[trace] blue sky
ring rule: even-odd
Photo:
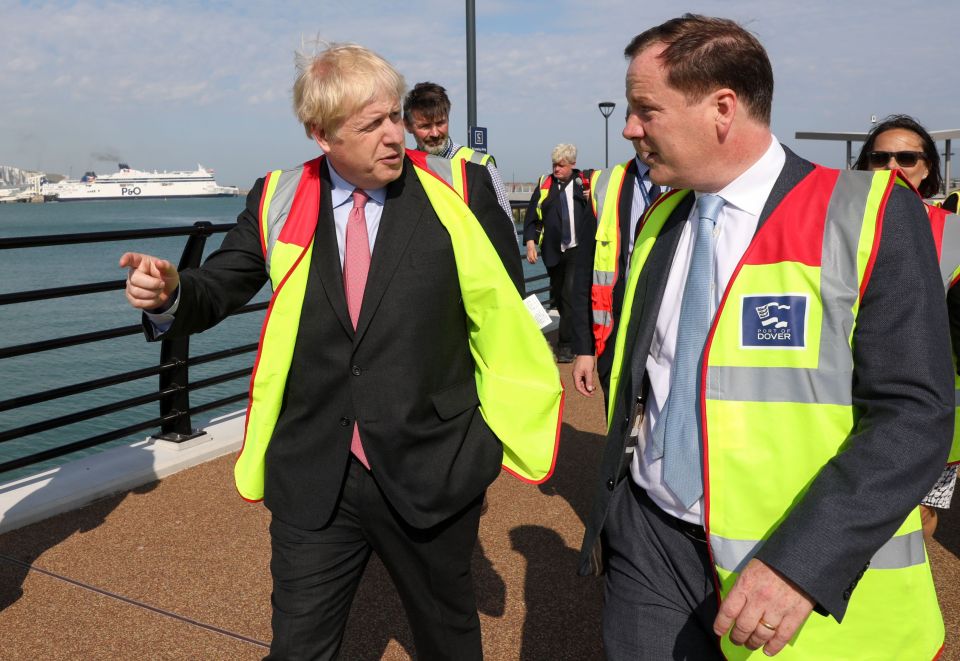
[[[316,155],[317,147],[305,137],[290,108],[294,52],[304,40],[354,41],[374,49],[395,64],[410,84],[428,79],[446,86],[452,99],[451,132],[457,141],[466,142],[465,4],[456,0],[257,2],[236,0],[23,2],[0,1],[0,164],[80,176],[86,170],[113,171],[119,159],[141,169],[192,169],[198,162],[215,169],[220,183],[248,187],[268,169],[294,165]],[[600,100],[617,102],[609,130],[611,163],[631,156],[631,147],[622,137],[624,71],[623,47],[636,33],[685,11],[727,16],[744,24],[760,38],[770,54],[776,82],[772,127],[778,138],[800,154],[837,168],[843,164],[844,144],[794,140],[795,131],[867,131],[871,114],[911,113],[930,129],[960,129],[960,84],[951,72],[960,8],[958,1],[764,0],[690,1],[684,4],[633,0],[554,1],[477,0],[478,124],[488,127],[490,149],[496,156],[505,180],[529,181],[549,168],[549,151],[560,141],[578,145],[580,167],[603,166],[605,124],[596,106]]]

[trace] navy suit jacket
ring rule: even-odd
[[[554,178],[550,191],[541,206],[543,222],[543,238],[540,249],[544,265],[549,268],[558,264],[561,258],[562,228],[559,202],[562,198],[560,186]],[[591,223],[593,213],[588,198],[589,193],[585,194],[579,170],[574,170],[569,186],[573,186],[573,213],[574,227],[578,245],[593,239],[593,235],[589,233],[592,224],[595,234],[595,222]],[[526,211],[523,235],[523,242],[538,240],[536,207],[540,194],[539,187],[533,192]],[[583,174],[589,179],[589,171]]]

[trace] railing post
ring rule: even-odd
[[[183,442],[206,433],[192,428],[190,413],[188,364],[189,356],[189,336],[178,338],[161,340],[161,366],[171,362],[176,365],[171,369],[162,371],[159,376],[159,388],[161,393],[170,391],[159,400],[161,417],[177,416],[162,423],[160,433],[153,437],[174,442]],[[206,221],[193,223],[196,230],[188,239],[178,265],[178,272],[188,268],[194,268],[200,265],[206,240],[211,234],[210,228],[212,224]]]

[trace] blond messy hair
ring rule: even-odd
[[[297,77],[293,87],[293,109],[299,121],[303,124],[306,135],[312,139],[315,133],[323,132],[328,139],[335,137],[344,120],[378,97],[384,95],[402,98],[406,89],[404,78],[390,63],[372,51],[356,44],[318,42],[314,48],[297,50],[296,59]]]
[[[554,148],[551,154],[551,158],[553,163],[565,162],[571,164],[575,164],[577,159],[577,149],[574,144],[561,143]]]

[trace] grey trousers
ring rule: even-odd
[[[719,606],[706,542],[695,539],[693,527],[663,512],[629,476],[616,487],[603,531],[603,542],[607,561],[603,615],[603,641],[607,659],[611,661],[708,660],[723,659],[712,625]]]

